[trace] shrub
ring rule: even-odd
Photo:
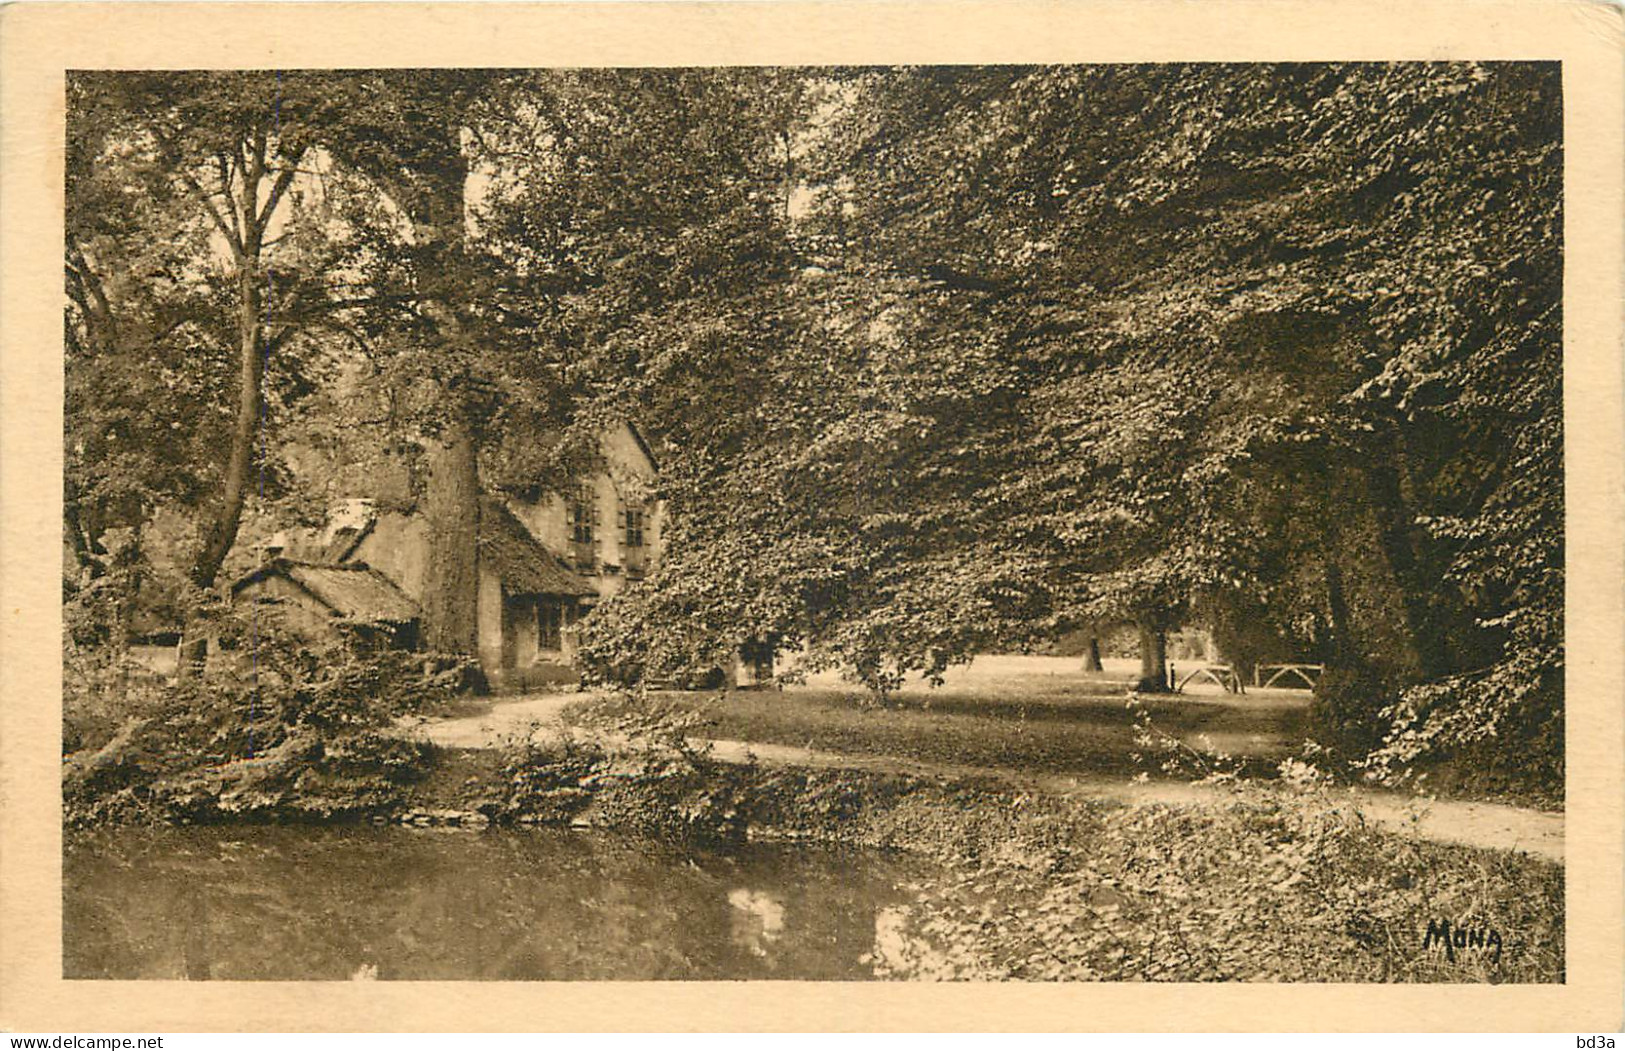
[[[1316,685],[1310,711],[1312,732],[1316,740],[1330,747],[1338,754],[1350,757],[1364,757],[1381,745],[1384,725],[1382,712],[1399,698],[1399,688],[1390,676],[1367,663],[1346,667],[1329,666],[1325,669]]]
[[[509,793],[503,809],[507,818],[526,818],[546,823],[582,818],[591,824],[671,839],[706,842],[731,842],[743,838],[748,816],[742,801],[754,768],[713,761],[704,747],[695,748],[688,737],[701,718],[696,712],[639,694],[625,694],[581,706],[572,719],[592,728],[596,736],[588,743],[569,738],[538,743],[529,739],[507,748],[502,774]]]
[[[250,623],[225,610],[214,614],[222,638],[238,648],[225,650],[194,675],[169,680],[143,669],[114,645],[86,647],[70,640],[64,675],[64,797],[71,823],[133,817],[205,819],[225,810],[280,811],[322,815],[388,805],[428,762],[424,748],[376,732],[399,714],[445,703],[461,679],[460,668],[416,654],[371,652],[345,637],[315,645],[283,630],[274,617],[260,609]]]
[[[1480,791],[1507,791],[1562,805],[1564,778],[1564,690],[1562,653],[1521,652],[1476,674],[1465,674],[1410,688],[1383,709],[1386,733],[1370,759],[1371,768],[1387,776],[1401,778],[1452,763],[1456,780]]]

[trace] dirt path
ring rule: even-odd
[[[860,769],[873,772],[956,778],[990,778],[1020,790],[1086,797],[1125,803],[1163,803],[1173,805],[1210,805],[1226,797],[1222,786],[1167,781],[1139,783],[1117,780],[1031,773],[1007,768],[926,763],[884,756],[851,756],[784,746],[731,741],[712,741],[712,756],[727,762],[746,762],[751,755],[762,765]],[[1497,804],[1420,798],[1351,788],[1346,793],[1347,804],[1374,824],[1421,839],[1528,853],[1561,863],[1564,859],[1564,815]]]
[[[977,778],[994,780],[1017,790],[1091,798],[1131,804],[1210,805],[1224,800],[1223,787],[1171,781],[1136,783],[1116,779],[1035,773],[1004,767],[920,762],[892,756],[852,755],[781,745],[730,740],[710,740],[711,756],[727,763],[757,762],[765,766],[841,769],[955,779]],[[1560,863],[1564,860],[1564,814],[1491,803],[1428,799],[1353,788],[1346,790],[1347,805],[1360,811],[1372,823],[1418,839],[1527,853]],[[439,720],[402,720],[399,730],[445,747],[487,748],[527,738],[543,740],[572,733],[560,716],[565,707],[582,699],[581,694],[548,694],[501,702],[479,715]]]
[[[561,713],[566,706],[584,699],[582,694],[561,693],[534,695],[496,703],[487,711],[475,715],[441,719],[403,718],[396,723],[397,729],[411,732],[443,747],[458,748],[489,748],[530,737],[541,739],[541,735],[565,733]]]

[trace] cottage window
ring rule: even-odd
[[[619,506],[619,521],[621,537],[621,557],[628,579],[641,579],[645,574],[647,565],[646,542],[646,512],[641,503],[629,503],[623,500]]]
[[[580,544],[591,544],[595,541],[594,530],[594,508],[590,491],[582,489],[570,503],[570,521],[572,542]]]
[[[570,502],[568,511],[572,558],[578,570],[591,573],[596,571],[597,563],[598,507],[594,490],[589,486],[583,486]]]
[[[635,507],[628,507],[623,512],[623,545],[628,548],[642,548],[645,544],[645,510]]]
[[[562,647],[562,634],[564,623],[563,608],[558,602],[544,602],[537,604],[538,649],[544,651],[560,651]]]

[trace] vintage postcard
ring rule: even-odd
[[[25,1030],[1618,1029],[1622,1020],[1622,277],[1620,10],[1591,3],[1075,3],[24,5],[0,13],[4,512],[0,1027]]]

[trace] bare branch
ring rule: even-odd
[[[154,127],[151,133],[166,160],[200,204],[204,206],[217,230],[225,237],[235,257],[240,260],[244,255],[243,242],[236,229],[235,216],[232,223],[228,224],[209,194],[186,168],[181,153],[171,137]],[[226,199],[231,200],[228,181],[224,188]]]
[[[179,173],[184,183],[197,199],[206,209],[217,230],[225,237],[236,258],[241,260],[245,254],[243,241],[237,232],[236,215],[232,216],[232,222],[228,224],[208,193],[189,172],[182,169]]]
[[[263,211],[258,215],[258,223],[262,228],[267,225],[298,171],[296,168],[290,167],[281,170],[277,175]]]
[[[222,194],[230,201],[230,188],[234,183],[233,172],[234,163],[222,152],[217,151],[215,157],[219,173]],[[228,212],[231,219],[233,229],[237,232],[237,236],[240,244],[242,231],[235,207]]]

